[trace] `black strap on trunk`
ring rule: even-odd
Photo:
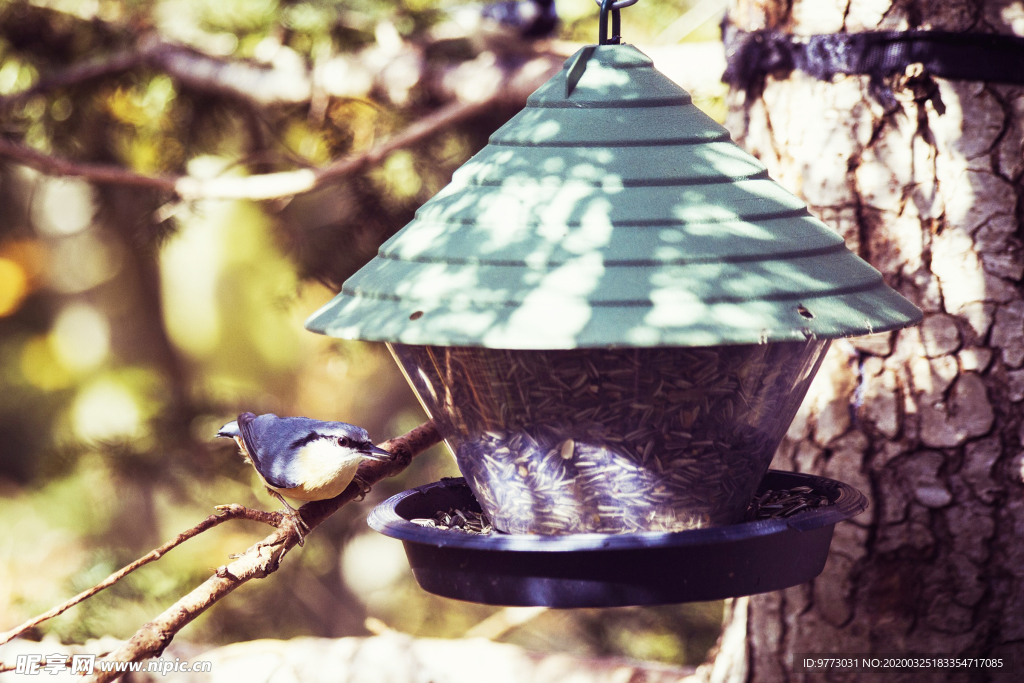
[[[742,31],[726,23],[723,27],[727,61],[723,81],[747,92],[760,91],[767,74],[784,77],[795,68],[821,80],[831,80],[835,74],[857,74],[870,76],[872,92],[888,109],[897,104],[888,81],[892,76],[904,74],[909,66],[919,64],[926,75],[952,79],[1024,85],[1024,38],[1011,35],[914,30],[906,31],[885,31],[795,36],[772,30]]]

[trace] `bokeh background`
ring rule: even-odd
[[[212,440],[217,428],[244,410],[345,420],[365,426],[378,442],[405,431],[426,419],[383,346],[327,339],[304,331],[301,323],[430,198],[516,109],[497,109],[451,128],[341,181],[295,198],[261,202],[210,200],[180,202],[155,191],[44,174],[0,158],[0,525],[0,631],[11,627],[86,588],[229,502],[275,510],[229,442]],[[334,55],[359,53],[386,39],[425,44],[458,3],[435,0],[0,0],[0,124],[5,134],[48,154],[155,174],[216,177],[321,165],[366,150],[438,107],[428,94],[413,91],[397,101],[366,95],[260,109],[192,89],[157,70],[140,69],[27,97],[18,96],[44,76],[129,48],[143,35],[158,35],[220,58],[264,63],[289,59],[308,66]],[[188,626],[181,637],[210,646],[246,639],[367,635],[367,621],[417,635],[458,638],[498,610],[426,595],[412,580],[400,544],[369,531],[364,516],[375,503],[406,488],[458,474],[447,451],[436,447],[397,478],[382,483],[361,503],[345,507],[269,580],[250,583]],[[530,648],[697,665],[718,636],[721,603],[638,609],[540,611],[501,638]],[[238,521],[204,534],[32,634],[77,642],[106,634],[124,638],[266,532],[256,525]],[[644,0],[623,13],[624,35],[638,46],[719,40],[715,2]],[[598,18],[593,0],[557,0],[562,22],[553,43],[525,48],[573,52],[573,42],[594,42]],[[485,48],[470,40],[448,46],[437,59],[471,60]],[[721,121],[723,90],[695,93],[699,104]],[[709,18],[679,25],[675,21],[700,4]]]

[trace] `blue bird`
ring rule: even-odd
[[[481,12],[482,17],[489,20],[524,39],[534,39],[547,37],[552,34],[558,23],[558,18],[554,0],[506,0],[486,5]]]
[[[375,446],[364,429],[347,423],[321,421],[303,417],[279,417],[273,414],[257,415],[247,412],[222,427],[217,433],[218,437],[234,439],[246,461],[253,465],[270,494],[277,498],[288,511],[299,533],[299,543],[302,544],[304,524],[298,512],[282,496],[301,501],[312,501],[332,498],[341,493],[354,479],[359,465],[365,459],[386,460],[391,454]]]
[[[442,42],[447,40],[468,39],[475,45],[477,51],[492,50],[502,53],[516,52],[528,47],[530,41],[546,38],[553,34],[559,22],[554,0],[505,0],[484,5],[468,5],[455,8],[449,12],[450,20],[434,28],[432,32],[433,40]]]

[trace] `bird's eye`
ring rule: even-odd
[[[341,436],[337,438],[338,446],[347,447],[351,446],[351,441],[348,437]]]

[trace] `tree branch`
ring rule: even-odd
[[[41,76],[37,82],[24,90],[0,98],[0,109],[6,109],[25,102],[33,96],[146,67],[169,75],[185,87],[196,91],[228,96],[262,106],[303,103],[309,101],[311,93],[310,73],[298,63],[291,68],[266,66],[246,60],[220,58],[207,55],[192,47],[164,40],[152,33],[139,39],[135,46]]]
[[[281,514],[276,512],[270,513],[258,510],[253,510],[237,504],[217,506],[217,513],[208,517],[192,528],[180,534],[175,538],[114,573],[95,586],[81,593],[62,604],[0,635],[0,646],[42,623],[63,613],[72,607],[113,585],[135,570],[160,558],[174,548],[197,535],[226,521],[234,519],[246,519],[265,523],[277,527],[281,525]]]
[[[172,177],[162,176],[149,176],[133,172],[117,166],[84,163],[49,155],[36,149],[15,143],[0,135],[0,157],[5,157],[23,165],[28,166],[48,175],[81,177],[99,184],[116,184],[154,189],[173,192],[176,180]]]
[[[240,177],[226,176],[204,179],[191,176],[147,176],[115,166],[83,163],[50,155],[0,137],[0,155],[49,175],[80,177],[97,184],[115,184],[147,188],[172,193],[185,200],[209,199],[266,200],[287,197],[311,191],[331,182],[360,171],[381,161],[394,151],[415,145],[457,123],[472,117],[491,107],[497,98],[491,96],[475,102],[454,102],[419,120],[404,130],[365,152],[345,157],[326,166],[314,169],[302,169]]]
[[[134,47],[45,75],[24,91],[0,98],[0,112],[41,94],[141,68],[149,68],[170,75],[182,88],[242,101],[257,109],[281,105],[308,104],[316,91],[332,97],[368,97],[370,93],[397,106],[407,106],[414,88],[418,97],[447,104],[383,143],[363,153],[351,155],[320,168],[306,168],[241,177],[229,176],[204,179],[190,176],[146,175],[119,166],[86,163],[54,156],[0,137],[0,155],[50,175],[75,176],[97,183],[141,187],[176,195],[182,199],[226,199],[269,200],[305,193],[379,162],[393,151],[410,146],[500,103],[521,105],[529,94],[560,67],[562,55],[539,54],[528,60],[501,60],[488,52],[469,62],[438,64],[425,59],[422,47],[406,42],[394,48],[370,47],[355,55],[340,54],[321,61],[312,70],[298,58],[277,60],[272,67],[247,60],[217,58],[190,47],[149,34],[139,39]]]
[[[266,200],[296,195],[311,191],[328,183],[358,172],[383,160],[394,151],[413,146],[461,121],[471,118],[491,107],[497,98],[493,96],[474,102],[454,102],[419,120],[404,130],[365,152],[343,158],[323,167],[241,177],[224,177],[201,179],[189,176],[178,178],[174,183],[174,192],[184,199],[229,199]]]
[[[153,620],[141,627],[135,635],[106,657],[106,661],[133,662],[159,656],[179,631],[218,601],[250,580],[265,577],[277,570],[283,557],[298,541],[298,536],[291,522],[281,517],[277,529],[228,565],[219,567],[214,575],[175,603]],[[387,461],[364,462],[359,468],[358,477],[370,486],[405,469],[413,458],[440,441],[440,436],[432,423],[427,422],[405,434],[381,444],[381,448],[393,454]],[[299,511],[310,533],[341,507],[361,494],[361,487],[354,482],[335,498],[304,504]],[[89,681],[93,683],[103,683],[117,679],[123,672],[97,671]]]
[[[408,105],[412,89],[418,89],[429,99],[443,101],[476,99],[473,92],[460,86],[467,71],[486,65],[491,83],[483,85],[485,93],[498,84],[506,87],[497,88],[510,101],[523,99],[559,68],[566,55],[539,53],[524,63],[522,59],[502,60],[489,53],[469,62],[436,64],[426,59],[422,47],[406,41],[393,50],[374,45],[356,54],[337,54],[321,60],[311,69],[297,54],[268,65],[244,59],[231,59],[206,54],[195,48],[148,34],[133,47],[41,76],[37,82],[24,90],[0,98],[0,110],[9,109],[37,95],[142,68],[148,68],[172,77],[182,89],[244,101],[258,108],[308,104],[318,92],[330,97],[365,98],[371,95],[397,106]],[[531,74],[542,71],[548,75],[535,83],[524,83],[525,92],[519,87],[524,73]]]

